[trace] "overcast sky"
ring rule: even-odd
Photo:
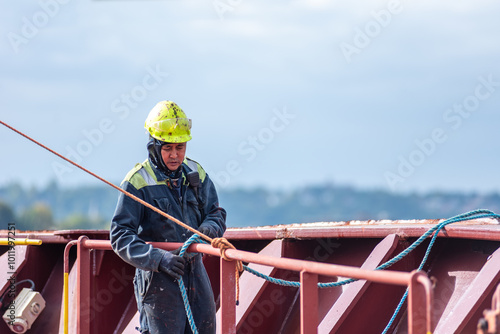
[[[0,0],[0,119],[117,184],[132,167],[146,158],[144,121],[150,109],[160,100],[173,100],[193,119],[192,140],[188,145],[188,156],[201,163],[219,187],[260,186],[285,189],[328,183],[406,192],[444,190],[500,192],[500,143],[498,139],[500,119],[500,2],[492,0],[446,1],[303,1],[220,0],[112,1],[61,0],[17,1]],[[45,186],[52,179],[65,187],[98,182],[4,127],[0,127],[1,185],[17,180],[27,185]]]

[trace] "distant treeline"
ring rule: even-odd
[[[311,186],[285,192],[277,190],[259,189],[219,189],[220,205],[228,211],[228,227],[257,226],[314,222],[380,219],[425,219],[448,218],[455,215],[479,208],[500,212],[500,194],[448,193],[438,192],[423,194],[400,194],[379,190],[365,190],[331,184],[322,186]],[[0,229],[5,229],[8,222],[15,221],[18,230],[67,229],[107,229],[115,208],[118,195],[117,190],[106,186],[83,186],[75,188],[61,188],[54,182],[43,188],[27,188],[14,183],[0,188]]]

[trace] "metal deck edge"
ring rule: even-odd
[[[402,238],[411,237],[419,237],[443,220],[417,220],[385,221],[361,221],[298,224],[254,227],[228,228],[223,236],[230,240],[259,240],[337,238],[383,238],[391,234],[396,234]],[[495,219],[481,219],[447,225],[439,232],[439,237],[500,241],[500,224]],[[20,239],[29,238],[40,239],[44,242],[51,243],[66,243],[72,240],[76,240],[80,235],[85,235],[92,239],[109,239],[109,230],[55,230],[53,231],[17,231],[15,238]],[[7,238],[10,232],[6,230],[0,230],[0,238]]]

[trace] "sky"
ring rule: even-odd
[[[106,179],[118,184],[132,167],[146,158],[147,134],[143,127],[147,114],[159,100],[173,100],[194,120],[187,156],[201,163],[219,188],[256,187],[289,190],[310,185],[336,184],[398,192],[454,191],[487,193],[500,191],[498,126],[500,122],[500,19],[500,2],[492,0],[445,1],[424,1],[228,0],[157,0],[135,1],[66,0],[0,1],[0,119]],[[62,186],[97,184],[95,179],[0,125],[0,185],[16,182],[29,186],[44,186],[55,180]]]

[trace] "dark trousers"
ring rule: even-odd
[[[140,317],[140,328],[136,328],[142,333],[147,334],[185,334],[192,333],[187,317],[178,282],[166,273],[146,271],[137,268],[134,280],[134,289]],[[200,334],[215,334],[215,303],[209,279],[201,259],[201,255],[197,255],[187,262],[183,278],[192,312],[195,324]]]

